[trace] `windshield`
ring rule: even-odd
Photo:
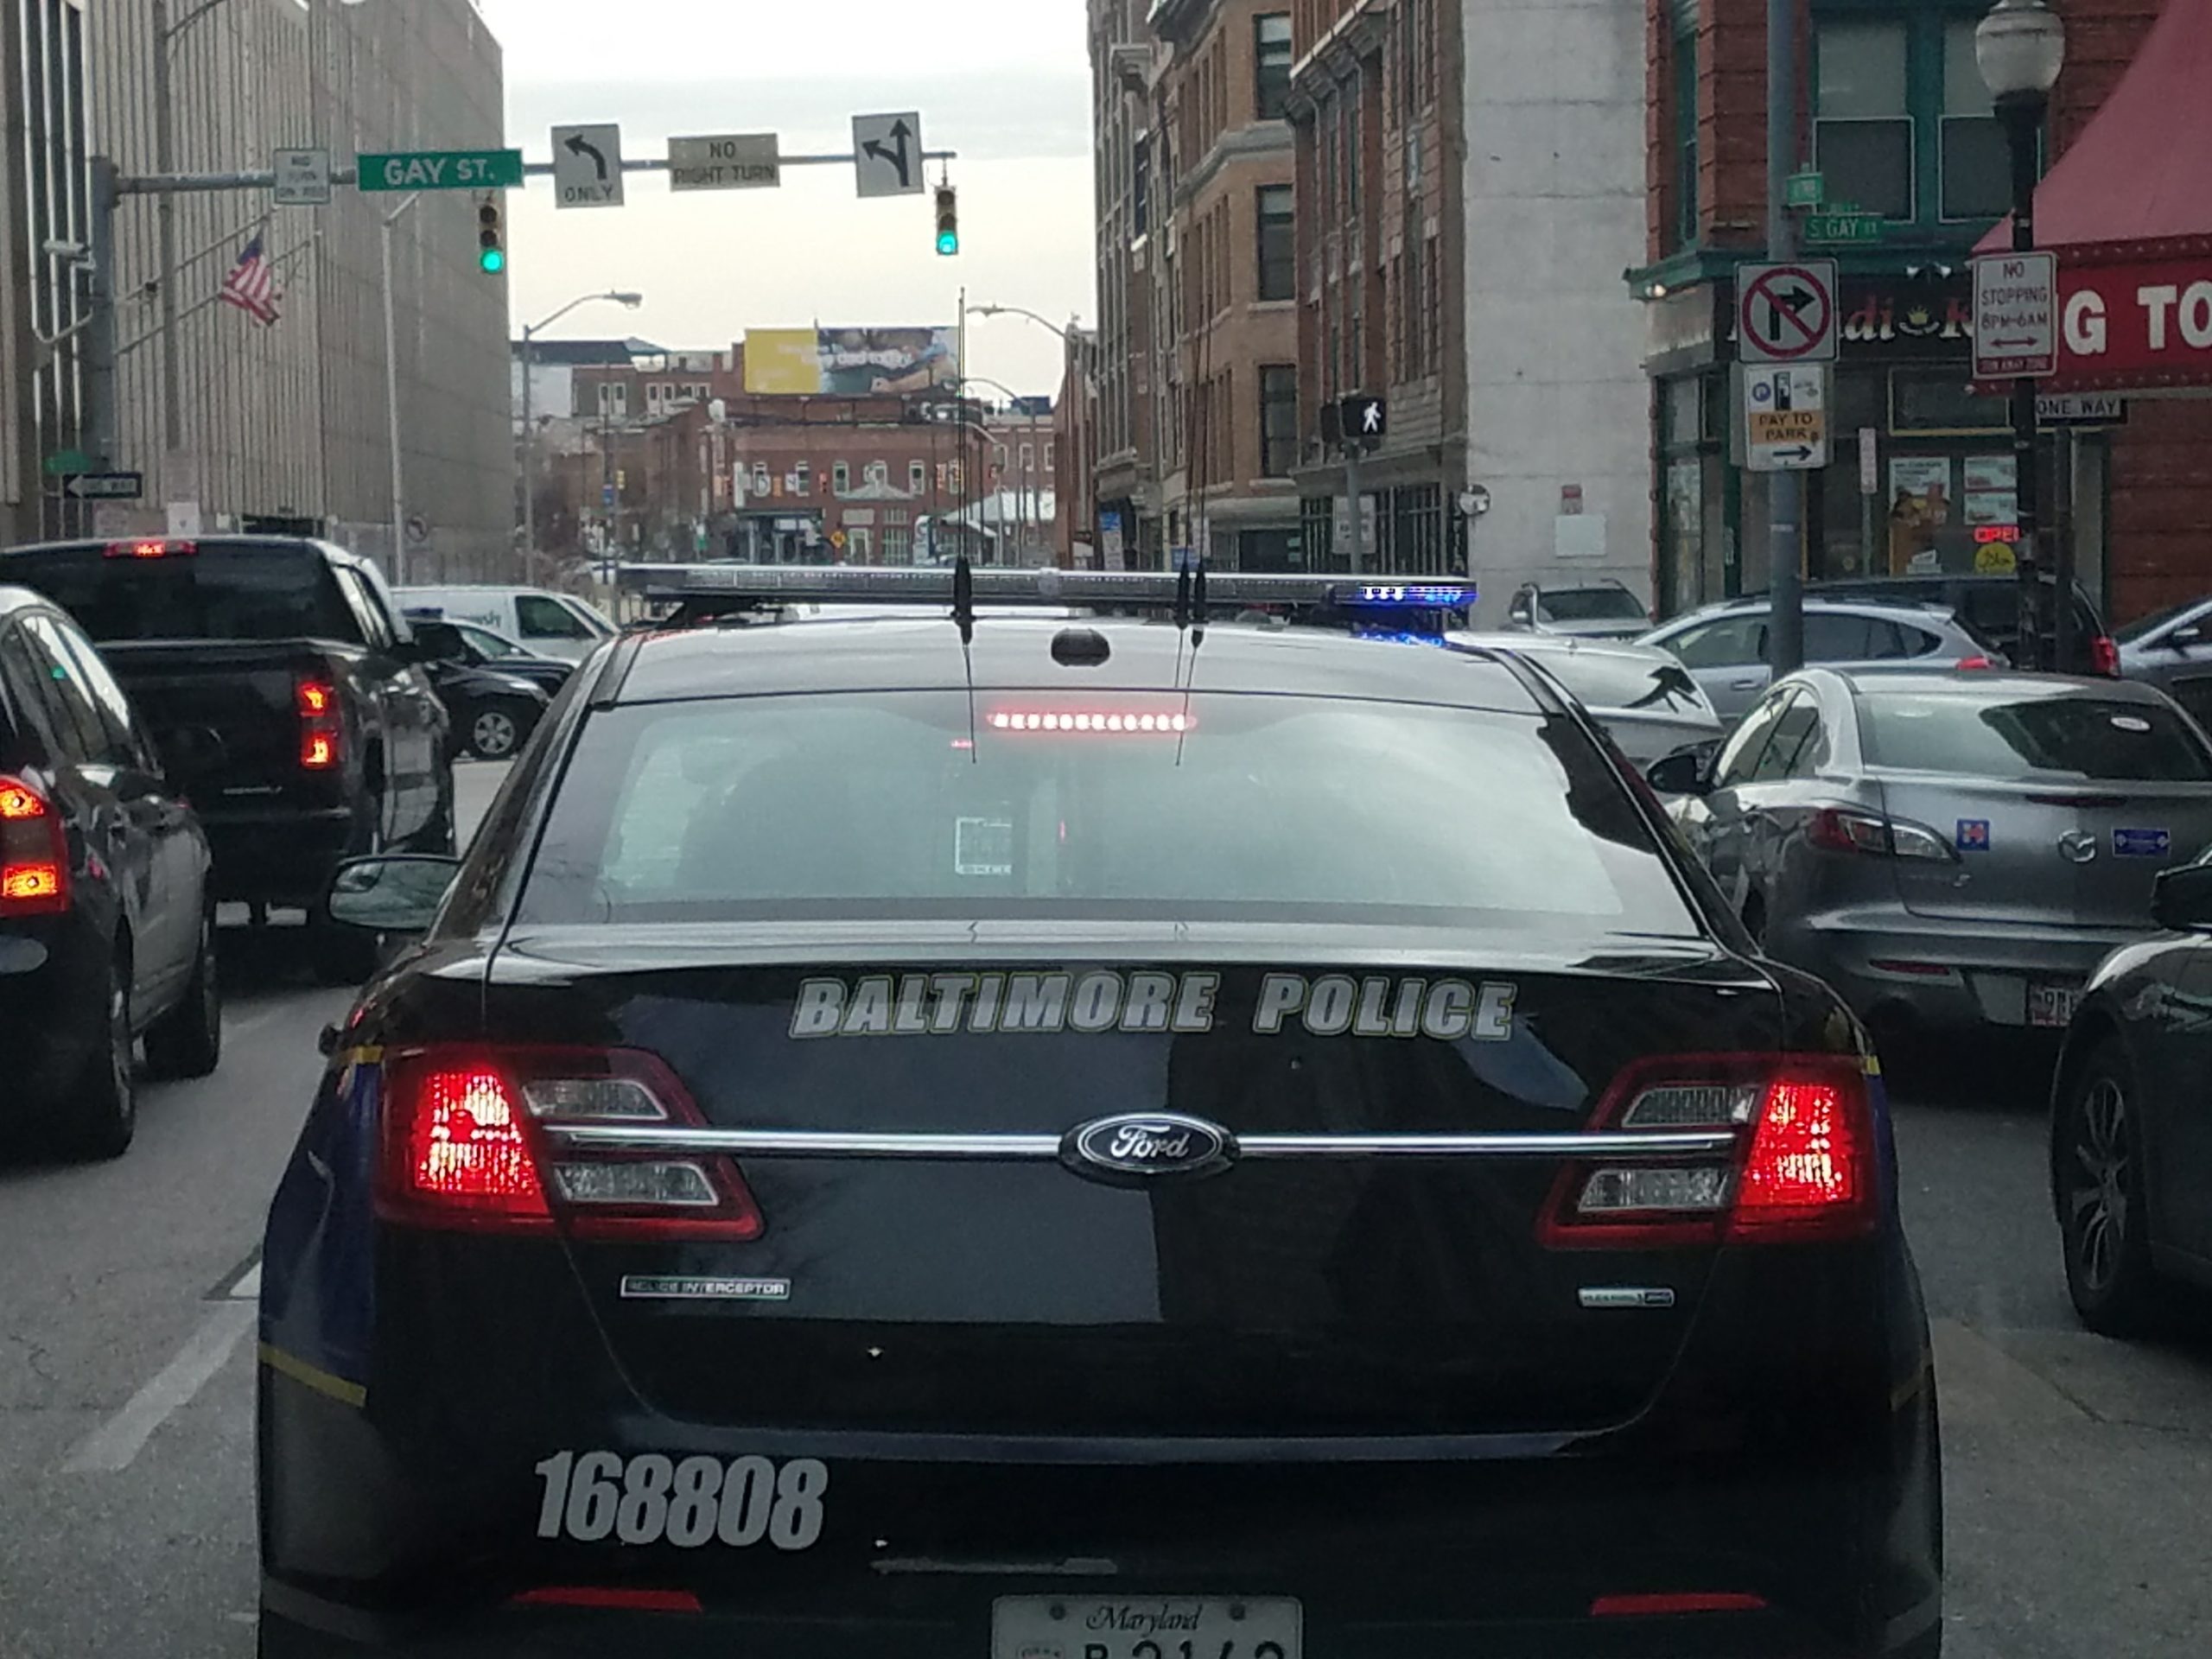
[[[12,555],[0,561],[0,578],[33,587],[65,608],[96,643],[164,639],[263,640],[302,638],[360,644],[360,625],[340,593],[323,558],[311,550],[202,543],[193,552],[176,551],[162,557],[111,557],[100,546]]]
[[[496,659],[525,654],[518,645],[492,631],[471,624],[454,624],[455,628],[467,643],[487,659]]]
[[[949,694],[769,698],[620,709],[594,716],[571,764],[523,903],[528,921],[734,920],[800,914],[1352,919],[1522,927],[1551,934],[1693,934],[1694,925],[1618,778],[1572,726],[1531,717],[1285,696],[1176,696],[1111,694],[1071,703],[1065,695],[995,690],[980,695],[972,747],[966,698]]]
[[[1611,620],[1641,621],[1649,620],[1645,606],[1625,588],[1608,587],[1542,590],[1539,599],[1540,613],[1544,620],[1560,622]]]
[[[2178,713],[2161,704],[2072,696],[1995,700],[1958,695],[1862,691],[1859,703],[1862,742],[1870,765],[1995,780],[2056,779],[2106,782],[2198,782],[2212,780],[2212,754]]]

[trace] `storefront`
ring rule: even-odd
[[[1738,534],[1740,500],[1728,451],[1730,399],[1726,369],[1720,355],[1726,284],[1700,283],[1652,300],[1648,310],[1647,372],[1651,380],[1657,481],[1656,560],[1653,593],[1658,611],[1667,616],[1742,591]]]

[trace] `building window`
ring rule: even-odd
[[[1287,301],[1295,296],[1295,233],[1294,187],[1286,184],[1260,187],[1255,194],[1257,214],[1258,297],[1262,302]]]
[[[909,463],[908,474],[908,490],[910,494],[919,495],[926,489],[927,470],[925,463],[919,461],[913,461]]]
[[[755,461],[753,471],[753,494],[762,499],[767,499],[772,492],[769,468],[765,461]]]
[[[1035,465],[1035,455],[1033,444],[1024,443],[1020,446],[1019,455],[1020,472],[1026,477],[1033,473]]]
[[[1132,214],[1134,236],[1141,238],[1147,234],[1151,175],[1151,161],[1148,138],[1141,136],[1135,141],[1132,166]]]
[[[902,566],[912,563],[911,533],[904,529],[886,529],[883,537],[884,563],[888,565]]]
[[[1424,329],[1428,347],[1424,369],[1433,374],[1442,367],[1443,320],[1439,241],[1432,236],[1425,240],[1423,257],[1425,283],[1424,310]]]
[[[1830,204],[1849,204],[1891,219],[1910,220],[1916,217],[1914,126],[1909,106],[1907,26],[1904,22],[1821,22],[1816,31],[1816,153]]]
[[[866,464],[864,474],[865,481],[868,485],[876,486],[887,486],[887,464],[880,461],[872,461]]]
[[[870,560],[872,535],[869,530],[863,528],[854,528],[847,531],[847,545],[845,550],[849,562],[855,563],[868,563]]]
[[[851,479],[849,464],[842,460],[833,463],[833,489],[835,493],[841,496],[849,493],[851,486]]]
[[[1261,472],[1266,477],[1288,477],[1296,461],[1298,445],[1297,372],[1294,365],[1268,365],[1259,367]]]
[[[1944,37],[1944,104],[1941,119],[1942,216],[1947,220],[1993,219],[2003,216],[2010,208],[2010,168],[2007,141],[1974,57],[1975,20],[1961,19],[1947,24]]]
[[[1288,14],[1263,14],[1255,18],[1255,106],[1256,118],[1262,120],[1282,119],[1287,114],[1293,64],[1293,39],[1291,18]]]
[[[1054,445],[1051,442],[1046,442],[1043,448],[1042,463],[1044,469],[1048,472],[1053,471],[1055,465],[1055,453]]]
[[[1699,239],[1699,138],[1697,40],[1694,33],[1685,31],[1672,37],[1673,68],[1675,211],[1673,222],[1671,252],[1696,246]]]
[[[810,495],[811,489],[811,470],[810,462],[801,461],[796,464],[791,475],[793,493],[803,498]]]

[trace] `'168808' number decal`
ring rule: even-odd
[[[704,1455],[676,1460],[655,1452],[625,1459],[613,1452],[560,1452],[534,1465],[545,1485],[537,1524],[538,1536],[594,1543],[613,1537],[626,1545],[669,1544],[686,1549],[716,1542],[740,1549],[766,1541],[784,1551],[803,1551],[815,1545],[823,1530],[828,1469],[818,1459],[797,1459],[779,1465],[761,1456],[746,1456],[728,1462]]]

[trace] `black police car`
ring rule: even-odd
[[[701,569],[694,626],[628,636],[602,657],[509,779],[466,863],[377,859],[342,872],[332,913],[389,932],[434,925],[371,986],[344,1029],[272,1210],[265,1241],[259,1416],[264,1655],[607,1653],[1014,1659],[1321,1659],[1321,1656],[1934,1656],[1942,1638],[1937,1417],[1923,1304],[1898,1219],[1887,1107],[1864,1033],[1828,990],[1758,957],[1637,780],[1552,682],[1510,655],[1217,621],[1295,582],[1021,573]],[[950,601],[942,615],[739,626],[749,587],[786,596]],[[975,603],[1172,606],[1177,621],[991,615]]]

